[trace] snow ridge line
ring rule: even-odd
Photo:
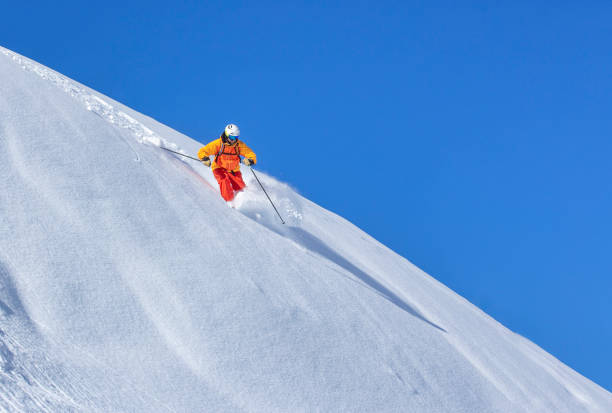
[[[127,129],[138,142],[142,144],[151,144],[158,147],[162,145],[178,150],[177,145],[167,141],[141,123],[124,112],[114,107],[110,104],[99,97],[91,93],[85,88],[78,85],[70,79],[25,57],[0,46],[0,51],[6,56],[10,58],[25,70],[33,73],[54,84],[72,97],[84,104],[86,108],[108,122],[123,129]],[[137,154],[136,161],[140,160]]]
[[[1,46],[0,52],[18,64],[22,69],[35,74],[44,79],[49,81],[85,106],[87,110],[93,112],[109,123],[126,130],[141,144],[149,144],[159,147],[165,147],[186,155],[188,154],[174,143],[166,140],[140,122],[96,95],[85,87],[53,70]],[[301,221],[303,217],[301,213],[294,203],[285,198],[279,198],[279,194],[271,195],[280,205],[290,217],[297,221]],[[139,162],[140,156],[132,144],[124,138],[125,142],[135,155],[134,161]],[[254,217],[259,220],[257,212]]]

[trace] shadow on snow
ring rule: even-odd
[[[368,274],[340,255],[317,237],[301,228],[297,227],[289,227],[288,230],[292,239],[304,247],[335,263],[348,271],[380,295],[401,309],[439,330],[445,332],[446,330],[427,319],[415,309],[409,305],[401,298]]]
[[[299,227],[292,227],[286,226],[280,227],[275,223],[269,223],[258,219],[254,211],[241,211],[242,214],[265,226],[271,230],[282,236],[290,239],[307,249],[333,262],[348,271],[378,294],[402,310],[441,331],[447,333],[445,329],[430,321],[396,294],[365,272],[340,255],[320,239],[309,232]]]

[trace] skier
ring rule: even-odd
[[[204,165],[211,167],[214,175],[220,187],[221,196],[228,202],[234,199],[235,193],[243,190],[246,186],[243,180],[240,170],[240,162],[248,166],[254,165],[256,161],[256,155],[243,141],[239,140],[240,132],[239,127],[234,124],[228,124],[225,129],[221,134],[219,138],[207,144],[198,151],[198,157]],[[215,156],[214,161],[211,162],[210,156]],[[240,156],[244,157],[241,162]]]

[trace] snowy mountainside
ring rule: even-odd
[[[0,174],[4,194],[0,198],[0,411],[196,412],[203,411],[575,412],[612,412],[612,395],[523,338],[506,329],[477,308],[345,220],[296,194],[290,187],[265,174],[258,174],[288,224],[281,224],[248,170],[244,174],[248,186],[230,209],[220,197],[210,170],[198,163],[158,149],[162,146],[194,155],[201,144],[31,60],[0,47]],[[246,139],[256,152],[264,152],[254,136]]]

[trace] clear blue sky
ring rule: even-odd
[[[246,141],[258,154],[261,169],[289,183],[313,201],[344,216],[486,311],[511,329],[527,337],[598,384],[612,390],[612,231],[611,166],[612,146],[612,6],[611,2],[506,2],[507,6],[492,6],[493,2],[474,2],[457,7],[454,2],[363,1],[257,2],[147,1],[59,2],[3,4],[0,44],[51,67],[201,141],[215,138],[228,121],[239,123]]]

